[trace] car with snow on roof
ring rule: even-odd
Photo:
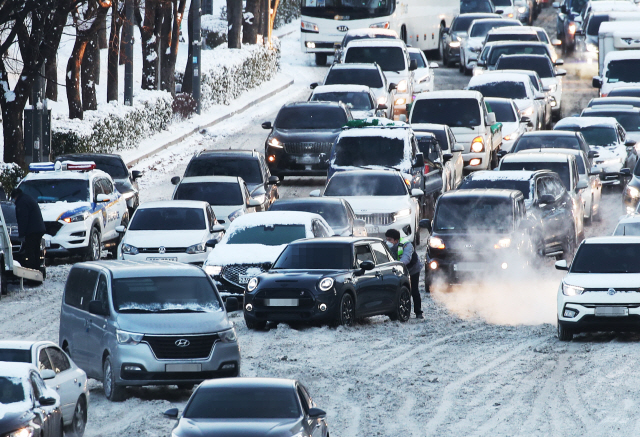
[[[342,102],[349,108],[354,119],[364,119],[369,117],[384,116],[384,108],[378,104],[375,96],[369,87],[361,85],[322,85],[315,88],[309,98],[309,101],[321,101]]]

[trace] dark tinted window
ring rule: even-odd
[[[85,202],[90,201],[89,196],[89,185],[88,181],[84,180],[64,179],[38,180],[24,180],[19,186],[23,192],[31,196],[39,203],[54,203],[59,201],[74,202]]]
[[[640,59],[626,59],[622,60],[613,60],[608,63],[606,73],[607,83],[627,82],[628,83],[640,82],[640,75],[638,72],[640,68]]]
[[[545,43],[548,44],[550,43],[549,39],[545,31],[543,30],[538,30],[537,33],[540,41]]]
[[[354,175],[338,173],[331,178],[325,190],[324,196],[399,196],[407,194],[407,189],[405,184],[401,177],[396,174],[368,176],[362,174]]]
[[[350,244],[296,244],[287,246],[275,263],[273,268],[280,269],[297,269],[310,270],[335,269],[339,270],[351,268],[353,264],[351,256],[352,252]]]
[[[640,107],[640,99],[635,98],[629,99],[625,98],[607,97],[605,98],[597,98],[590,101],[588,107],[591,107],[603,105],[630,105],[634,107]]]
[[[547,57],[517,57],[502,57],[496,62],[496,70],[521,70],[525,65],[527,70],[534,70],[542,78],[548,78],[555,77],[554,74],[552,65],[550,61]]]
[[[548,56],[548,52],[546,47],[541,45],[519,45],[515,46],[507,46],[493,47],[489,55],[488,64],[489,65],[493,66],[502,55],[525,54],[544,55]]]
[[[233,176],[240,177],[247,183],[262,183],[262,177],[258,159],[245,159],[233,157],[226,157],[204,158],[195,158],[191,160],[185,172],[185,177],[204,176]]]
[[[515,144],[512,152],[516,153],[523,150],[536,149],[546,149],[544,148],[555,149],[559,148],[568,149],[581,150],[580,143],[575,136],[562,136],[554,137],[546,135],[542,136],[531,135],[531,136],[524,135],[519,138]]]
[[[604,22],[609,21],[608,15],[592,15],[588,22],[586,31],[587,35],[594,36],[598,36],[600,25]]]
[[[383,88],[383,82],[380,73],[377,69],[359,69],[355,68],[351,69],[342,68],[340,69],[331,69],[328,74],[325,80],[325,85],[348,84],[364,85],[373,88]]]
[[[615,144],[618,140],[617,136],[617,132],[615,128],[603,126],[602,127],[596,126],[587,127],[569,126],[562,126],[557,130],[564,130],[568,131],[581,132],[587,143],[591,146],[603,146]]]
[[[204,212],[201,208],[146,208],[142,209],[138,208],[135,213],[128,229],[131,230],[198,230],[206,228]]]
[[[96,164],[96,168],[105,172],[115,179],[123,179],[129,177],[129,172],[121,157],[115,157],[95,155],[87,156],[70,156],[68,157],[64,155],[56,158],[56,161],[92,161]]]
[[[627,223],[620,223],[616,228],[613,235],[618,236],[640,236],[640,223],[636,222],[631,222]],[[5,359],[1,361],[6,361]]]
[[[212,205],[242,205],[243,201],[242,192],[238,183],[216,183],[198,182],[196,183],[181,183],[177,188],[174,199],[179,200],[192,200],[205,201]]]
[[[571,265],[571,273],[640,273],[640,244],[582,244],[578,250]]]
[[[0,361],[5,362],[14,362],[31,363],[31,350],[15,349],[0,349]]]
[[[2,213],[7,224],[17,224],[17,220],[15,210],[15,204],[6,202],[7,203],[1,203]]]
[[[46,350],[49,356],[52,365],[52,369],[57,373],[59,373],[67,370],[70,368],[70,364],[66,354],[59,349],[54,347],[47,347]]]
[[[47,354],[45,348],[41,349],[38,355],[38,370],[43,370],[47,369],[52,370],[52,366],[48,355]]]
[[[473,16],[459,16],[455,18],[455,19],[451,27],[451,32],[467,32],[471,24],[476,18]]]
[[[347,213],[344,207],[341,203],[315,202],[276,201],[269,209],[271,211],[297,211],[314,213],[321,215],[330,226],[335,227],[343,227],[348,225]]]
[[[420,141],[419,134],[422,132],[429,132],[435,135],[436,139],[443,150],[448,150],[447,132],[443,129],[436,129],[432,130],[426,129],[420,129],[419,131],[415,130],[419,143]]]
[[[112,283],[112,294],[115,311],[136,313],[155,312],[173,313],[178,312],[210,312],[220,310],[220,305],[213,287],[209,280],[204,277],[188,277],[159,276],[155,277],[127,278],[114,279]]]
[[[489,102],[485,100],[486,105],[491,112],[495,113],[497,122],[515,122],[517,121],[515,112],[511,103],[512,102],[497,101],[493,101]]]
[[[607,95],[610,97],[640,97],[640,87],[636,88],[632,88],[631,87],[627,88],[615,88]]]
[[[25,400],[25,392],[23,384],[20,378],[8,377],[0,377],[0,404],[9,404],[21,402]],[[30,407],[24,406],[25,411]]]
[[[521,191],[525,199],[529,199],[531,188],[529,181],[503,179],[491,180],[474,180],[464,179],[459,189],[489,188],[490,189],[509,189]]]
[[[470,31],[470,37],[482,37],[486,36],[491,29],[503,27],[508,26],[512,26],[515,24],[513,21],[501,20],[494,20],[490,21],[484,21],[474,24]]]
[[[566,188],[570,186],[569,167],[569,162],[503,162],[500,165],[500,170],[526,170],[530,171],[543,170],[549,170],[558,173],[562,182]]]
[[[365,92],[334,92],[314,93],[310,101],[319,101],[342,102],[346,104],[350,109],[357,110],[369,110],[373,108],[373,103],[369,94]]]
[[[306,2],[302,2],[302,15],[311,17],[324,18],[334,20],[335,15],[348,16],[351,20],[360,19],[364,19],[380,17],[385,17],[392,14],[395,8],[396,0],[366,0],[355,2],[351,0],[325,0],[321,2],[315,2],[316,6],[308,6]]]
[[[182,416],[188,419],[291,419],[300,417],[301,413],[297,396],[294,388],[259,387],[200,387],[193,395]]]
[[[362,137],[341,137],[335,146],[334,166],[382,166],[391,167],[396,166],[401,163],[404,158],[405,143],[403,139],[380,137],[366,136]]]
[[[518,82],[513,82],[504,81],[500,82],[495,82],[469,87],[470,90],[478,91],[486,97],[508,98],[517,99],[523,99],[527,98],[527,92],[524,83]]]
[[[347,49],[344,63],[377,63],[383,71],[403,71],[406,67],[406,61],[403,49],[399,47],[352,47]]]
[[[73,268],[70,273],[65,286],[65,304],[87,311],[89,302],[92,299],[98,275],[97,271],[80,268]]]
[[[424,58],[422,57],[420,53],[410,52],[409,51],[410,60],[415,60],[418,68],[426,68],[426,63],[424,62]]]
[[[623,127],[627,132],[635,132],[640,131],[640,113],[632,112],[613,112],[615,111],[599,112],[596,111],[592,112],[584,113],[583,116],[594,117],[614,117]]]
[[[496,34],[488,35],[486,42],[505,41],[527,41],[527,42],[531,41],[536,42],[534,41],[539,41],[538,34],[528,34],[516,33],[514,34]]]
[[[494,6],[509,7],[513,6],[512,1],[510,0],[492,0]]]
[[[306,227],[302,224],[296,224],[292,225],[263,225],[239,228],[228,234],[227,244],[258,244],[274,246],[287,244],[295,240],[306,238]]]
[[[275,124],[276,129],[338,129],[347,123],[347,116],[342,108],[333,106],[315,105],[313,106],[294,106],[282,108],[278,114]]]
[[[488,197],[462,197],[458,198],[453,197],[449,198],[441,198],[438,203],[434,223],[434,229],[443,232],[451,231],[480,230],[486,230],[498,232],[507,232],[511,230],[513,212],[511,200],[507,199]]]
[[[460,4],[460,13],[472,13],[476,12],[481,13],[491,13],[495,11],[490,0],[462,0]]]
[[[415,101],[412,111],[410,123],[424,123],[445,124],[451,127],[474,127],[481,124],[481,117],[479,105],[477,99],[424,99]]]

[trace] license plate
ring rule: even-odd
[[[485,269],[486,265],[482,263],[466,262],[461,262],[453,265],[453,270],[456,271],[481,271]]]
[[[375,234],[379,233],[379,227],[377,226],[365,226],[366,230],[368,234]]]
[[[320,160],[319,156],[308,155],[304,155],[302,156],[298,156],[296,159],[297,163],[304,164],[316,164],[320,162]]]
[[[147,257],[146,259],[149,261],[178,261],[178,258],[176,257]]]
[[[595,307],[595,315],[602,317],[623,317],[628,316],[628,311],[629,311],[627,307]]]
[[[201,364],[165,364],[165,372],[201,372]]]
[[[239,279],[238,280],[240,284],[247,284],[250,280],[252,278],[256,276],[257,275],[239,275]]]
[[[283,307],[287,306],[289,307],[298,306],[299,304],[299,299],[265,299],[265,306],[278,307]]]

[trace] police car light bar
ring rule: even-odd
[[[83,171],[88,171],[92,170],[96,168],[95,162],[91,161],[78,162],[72,161],[66,161],[62,163],[64,169],[68,170]]]
[[[44,163],[33,163],[29,164],[29,170],[32,172],[53,171],[55,170],[55,164],[51,162],[46,162]]]

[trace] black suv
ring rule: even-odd
[[[403,263],[394,259],[381,239],[367,238],[335,237],[292,242],[285,248],[269,271],[251,279],[248,284],[244,297],[244,317],[248,329],[264,329],[268,321],[279,322],[323,322],[335,325],[353,325],[357,319],[377,315],[387,315],[393,320],[408,321],[411,309],[410,284],[407,270]]]
[[[342,103],[313,101],[287,104],[281,108],[274,123],[268,122],[262,123],[262,127],[271,131],[265,143],[265,153],[270,171],[282,179],[285,175],[302,176],[326,176],[329,156],[334,142],[343,126],[353,119],[349,109]]]
[[[254,150],[208,150],[196,153],[191,159],[186,169],[183,177],[218,176],[226,176],[241,177],[245,182],[252,198],[260,201],[261,206],[256,209],[259,211],[266,211],[274,201],[279,198],[278,186],[281,180],[276,176],[272,176],[262,154]],[[180,177],[176,176],[171,179],[172,184],[177,185],[180,181]]]

